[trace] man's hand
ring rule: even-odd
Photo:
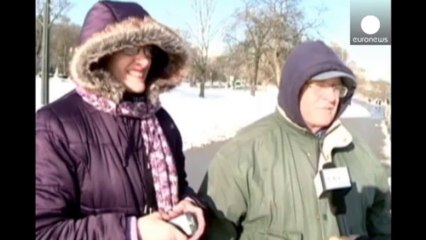
[[[164,219],[169,220],[180,215],[188,212],[193,213],[196,217],[198,225],[198,229],[197,230],[194,234],[189,240],[195,240],[199,239],[202,235],[204,231],[205,227],[205,221],[202,209],[201,208],[196,206],[194,202],[191,198],[187,197],[181,201],[174,207],[172,211],[168,212]]]
[[[179,230],[172,225],[166,222],[165,220],[168,216],[159,212],[155,212],[143,217],[142,217],[137,220],[137,226],[139,238],[145,240],[188,240],[188,238]]]

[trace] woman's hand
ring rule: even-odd
[[[168,220],[178,216],[185,213],[193,213],[196,217],[198,225],[198,229],[197,230],[194,234],[189,240],[195,240],[199,239],[202,235],[204,231],[205,227],[205,221],[202,209],[196,205],[192,199],[188,197],[179,202],[176,206],[174,206],[173,210],[167,213],[167,217],[164,218]]]
[[[137,221],[137,226],[139,238],[143,240],[188,240],[188,238],[179,230],[172,225],[167,222],[167,219],[170,217],[167,215],[159,212],[155,212],[140,218]]]

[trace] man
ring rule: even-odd
[[[279,89],[277,111],[240,131],[237,136],[224,146],[213,160],[200,189],[200,194],[205,197],[212,210],[211,220],[207,235],[209,239],[265,239],[318,240],[343,239],[347,240],[360,239],[390,239],[390,195],[385,171],[381,164],[359,137],[353,135],[340,123],[339,118],[349,104],[356,88],[355,75],[336,55],[333,50],[320,41],[309,41],[301,44],[292,51],[285,64]],[[315,187],[315,178],[321,172],[326,170],[325,163],[348,168],[350,180],[343,203],[346,208],[347,235],[340,238],[339,225],[334,214],[335,205],[331,204],[329,197],[332,191],[320,195],[321,190]]]

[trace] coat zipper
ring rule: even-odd
[[[320,226],[321,238],[322,240],[326,240],[325,239],[323,228],[324,226],[321,212],[320,211],[320,201],[317,197],[316,199],[317,207],[317,215],[319,219]],[[321,155],[322,151],[323,142],[322,139],[316,139],[317,151],[317,167],[316,172],[318,172],[319,166],[319,159]]]

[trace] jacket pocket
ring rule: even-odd
[[[302,233],[296,232],[285,232],[280,234],[276,233],[266,232],[268,233],[256,232],[253,236],[253,240],[255,239],[256,240],[303,240],[302,235],[303,237]]]

